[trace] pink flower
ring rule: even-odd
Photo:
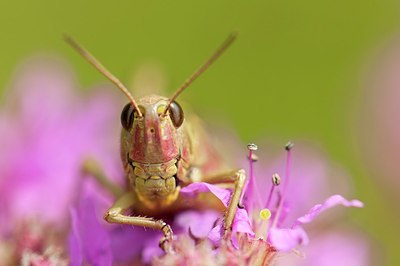
[[[0,260],[14,264],[23,263],[35,265],[62,265],[68,262],[72,265],[90,264],[95,265],[129,265],[133,263],[153,263],[157,265],[170,265],[184,263],[186,259],[203,260],[216,265],[254,265],[267,264],[277,259],[277,254],[293,250],[315,240],[308,236],[309,228],[303,229],[304,225],[312,221],[322,212],[336,205],[361,207],[361,203],[355,200],[349,201],[338,195],[327,197],[327,185],[319,179],[311,180],[307,178],[320,176],[326,170],[312,160],[301,158],[302,164],[291,164],[291,154],[289,150],[286,165],[282,170],[272,162],[261,171],[266,173],[271,170],[282,174],[281,185],[277,187],[278,179],[272,187],[269,175],[258,175],[260,170],[250,165],[250,178],[245,191],[243,201],[246,207],[237,209],[230,238],[223,238],[223,214],[213,210],[203,211],[189,210],[170,217],[167,222],[172,225],[176,240],[172,243],[175,253],[164,255],[158,245],[161,232],[135,227],[108,224],[101,218],[114,199],[91,179],[84,179],[81,170],[83,160],[90,156],[99,161],[109,176],[115,178],[114,182],[122,184],[123,175],[118,150],[119,113],[121,105],[114,91],[97,89],[87,97],[82,97],[75,92],[74,78],[64,64],[51,61],[34,61],[24,66],[18,75],[10,93],[8,104],[0,110],[0,139],[2,159],[0,163],[0,246],[4,252],[0,254]],[[227,208],[232,191],[217,186],[199,182],[188,185],[181,190],[182,196],[193,197],[200,193],[212,194]],[[316,199],[323,203],[313,206],[310,202]]]
[[[77,189],[82,181],[81,168],[82,161],[85,157],[96,154],[96,158],[104,164],[111,176],[119,176],[118,147],[110,144],[117,143],[118,125],[119,100],[113,90],[97,88],[95,92],[84,97],[75,92],[74,78],[66,65],[58,60],[50,59],[33,59],[25,64],[17,71],[14,83],[9,90],[6,104],[0,111],[0,155],[2,159],[0,163],[0,241],[20,237],[27,239],[29,231],[20,236],[19,229],[22,224],[37,224],[48,227],[48,233],[38,238],[40,249],[25,245],[21,253],[18,247],[11,243],[10,252],[16,252],[16,261],[27,252],[34,252],[29,257],[38,261],[42,258],[51,258],[46,253],[47,246],[59,246],[62,241],[52,237],[52,232],[57,235],[66,230],[69,223],[69,207],[77,198]]]
[[[246,202],[256,202],[252,216],[252,224],[257,236],[262,238],[277,250],[283,252],[297,252],[297,250],[306,250],[305,257],[309,251],[314,255],[313,259],[305,260],[311,265],[322,265],[314,262],[318,260],[316,250],[321,247],[320,239],[329,239],[324,237],[328,232],[325,226],[325,231],[319,231],[319,238],[314,239],[314,234],[311,239],[306,232],[313,232],[324,223],[324,219],[317,219],[314,231],[313,226],[309,226],[304,230],[303,225],[312,222],[324,211],[338,205],[349,207],[363,207],[362,203],[356,199],[350,201],[339,195],[328,196],[330,186],[326,176],[334,173],[337,185],[332,188],[345,193],[346,181],[342,180],[343,171],[332,170],[326,163],[322,155],[301,145],[300,150],[293,159],[291,149],[287,150],[286,166],[279,167],[277,163],[269,163],[269,167],[261,164],[255,172],[256,177],[253,183],[257,185],[254,189],[262,196],[255,200],[253,194],[253,199]],[[329,253],[331,257],[341,254],[341,250],[346,249],[360,251],[353,254],[353,259],[360,263],[355,265],[364,265],[361,263],[372,258],[368,255],[369,244],[365,243],[361,248],[356,248],[351,245],[357,242],[355,235],[347,245],[341,242],[342,246],[328,250],[324,250],[324,256]],[[273,181],[265,182],[267,172],[269,176],[280,168],[283,173],[281,178],[274,176]],[[292,265],[305,263],[303,259],[296,255],[291,261],[298,261]],[[312,206],[311,202],[324,197],[323,203]],[[277,262],[281,265],[287,265],[279,259],[287,256],[277,256]],[[329,218],[340,221],[337,213]],[[270,213],[271,217],[264,217],[265,213]],[[265,187],[269,183],[271,188]]]
[[[8,98],[8,105],[2,111],[1,121],[2,127],[0,139],[2,146],[1,152],[2,164],[0,168],[1,174],[1,204],[8,208],[1,208],[2,215],[8,217],[7,221],[12,222],[13,219],[40,217],[41,220],[62,226],[67,219],[69,206],[76,196],[74,192],[80,180],[80,165],[85,157],[94,154],[100,154],[98,159],[114,173],[122,172],[118,169],[118,147],[107,147],[107,143],[116,142],[117,130],[118,126],[112,127],[106,125],[117,124],[118,101],[111,90],[98,90],[85,98],[77,95],[73,92],[74,88],[73,78],[68,70],[64,65],[47,61],[34,61],[27,64],[20,70]]]
[[[255,243],[261,243],[260,250],[265,246],[267,253],[252,254],[252,258],[256,257],[261,261],[268,263],[273,259],[280,263],[284,262],[279,259],[282,255],[274,259],[277,251],[281,253],[294,251],[303,246],[308,245],[310,241],[308,235],[302,226],[311,222],[326,210],[339,205],[350,207],[363,207],[362,203],[356,199],[350,201],[339,195],[330,196],[320,204],[315,205],[288,224],[287,220],[290,220],[292,209],[296,214],[296,208],[302,209],[301,203],[306,203],[317,197],[323,196],[327,191],[321,192],[321,187],[314,184],[321,185],[326,182],[324,175],[312,174],[313,170],[320,174],[326,173],[326,166],[321,168],[323,161],[311,160],[312,156],[302,160],[303,166],[296,165],[296,170],[304,169],[292,175],[302,179],[305,170],[308,174],[303,181],[309,181],[302,184],[299,180],[295,181],[291,179],[292,184],[286,185],[282,182],[288,182],[291,168],[291,152],[289,148],[285,172],[286,180],[274,181],[276,186],[281,183],[283,187],[279,192],[269,189],[264,190],[280,195],[272,197],[269,195],[259,196],[265,194],[262,190],[266,182],[260,178],[249,180],[244,200],[248,203],[247,208],[250,212],[250,217],[245,209],[238,209],[233,226],[233,232],[247,235],[247,240],[243,241],[243,236],[239,235],[239,239],[233,238],[234,249],[238,250],[239,254],[245,254],[244,250]],[[222,241],[222,223],[218,223],[208,235],[211,242],[219,246],[220,254],[207,258],[217,264],[222,257],[234,264],[239,262],[230,260],[235,251],[230,248],[226,248],[227,243]],[[204,183],[194,183],[182,189],[184,195],[194,196],[202,192],[212,192],[226,207],[230,197],[230,192],[212,185]],[[353,242],[341,243],[341,247],[325,250],[321,254],[333,256],[341,254],[342,250],[346,249],[358,251],[353,254],[353,261],[359,263],[353,265],[361,265],[365,261],[369,259],[367,255],[368,245],[366,244],[359,248],[353,247],[357,240],[353,237]],[[321,243],[316,243],[307,249],[314,256],[307,260],[311,265],[319,265],[324,257],[318,257],[317,248],[322,249]],[[284,196],[285,190],[289,191],[290,185],[294,185],[299,189],[309,192],[314,190],[320,193],[301,195],[300,191]],[[175,256],[167,256],[167,262],[179,264],[179,255]],[[271,219],[257,213],[261,210],[271,214]],[[315,164],[303,169],[305,163],[314,162]],[[305,260],[300,260],[295,263],[296,259],[292,259],[293,264],[303,263]],[[321,182],[311,182],[310,176],[315,179]],[[302,201],[296,202],[296,198],[299,194]],[[249,159],[255,154],[250,149]],[[245,259],[242,263],[252,265]],[[329,239],[329,237],[323,238],[324,234],[318,239]],[[165,261],[161,260],[159,265],[164,265]],[[331,243],[339,243],[334,238]],[[250,163],[250,176],[253,171]],[[271,210],[265,209],[267,204]],[[272,204],[271,198],[276,201]],[[282,219],[279,215],[286,216]],[[296,207],[296,203],[301,205]]]

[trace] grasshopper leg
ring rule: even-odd
[[[136,201],[136,198],[132,192],[128,192],[120,197],[106,213],[105,212],[104,218],[107,222],[112,223],[124,224],[136,226],[141,226],[163,231],[164,237],[160,241],[160,247],[167,253],[172,252],[172,247],[173,233],[171,228],[168,224],[161,220],[157,220],[152,218],[136,216],[129,216],[124,214],[128,209],[135,205]]]
[[[82,166],[82,170],[84,174],[87,174],[94,177],[97,182],[98,183],[105,189],[110,192],[113,196],[118,197],[120,197],[123,193],[123,189],[118,186],[110,181],[104,173],[101,166],[94,160],[92,159],[85,159]]]
[[[235,170],[211,176],[206,176],[202,178],[202,181],[207,183],[220,185],[228,183],[233,183],[233,191],[227,210],[224,221],[224,237],[228,237],[232,229],[233,222],[238,206],[241,206],[240,200],[241,196],[246,180],[246,175],[244,169],[238,169],[240,170]]]

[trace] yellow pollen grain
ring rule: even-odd
[[[259,212],[261,213],[259,214],[261,219],[264,220],[269,220],[271,216],[271,211],[268,209],[263,209]]]

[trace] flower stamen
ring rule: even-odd
[[[290,142],[289,142],[285,145],[285,149],[287,152],[286,160],[285,175],[285,181],[282,194],[280,199],[279,202],[275,217],[274,218],[272,225],[272,229],[276,227],[280,217],[283,206],[284,201],[290,177],[291,156],[291,149],[293,148],[294,144]]]
[[[256,144],[252,143],[251,143],[246,146],[248,147],[249,152],[248,156],[249,168],[249,179],[246,183],[244,189],[242,193],[240,202],[243,202],[243,198],[245,194],[251,195],[254,193],[255,197],[251,197],[256,200],[254,200],[249,202],[248,210],[252,210],[254,206],[254,205],[258,204],[258,206],[262,206],[261,202],[262,202],[257,188],[256,181],[254,176],[253,165],[256,160],[257,162],[257,157],[254,153],[258,148]]]
[[[276,173],[272,175],[272,184],[267,201],[265,207],[265,208],[269,208],[270,203],[272,198],[272,196],[276,187],[280,185],[280,180],[281,180],[280,176]]]

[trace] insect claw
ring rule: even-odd
[[[161,230],[164,234],[164,237],[160,240],[159,244],[160,248],[164,250],[164,252],[168,253],[172,253],[173,251],[172,246],[173,236],[173,232],[171,228],[168,224],[161,220],[157,221],[161,224]]]
[[[239,202],[238,205],[237,205],[239,209],[244,209],[245,207],[243,203]]]
[[[104,219],[105,220],[110,223],[114,221],[116,216],[123,210],[120,209],[111,209],[105,213],[103,217]]]
[[[112,219],[111,218],[109,213],[107,213],[109,212],[105,213],[103,217],[105,221],[110,222],[111,222]]]
[[[174,239],[170,238],[164,237],[160,240],[159,245],[159,247],[166,253],[168,254],[173,253],[174,253],[172,246],[172,240]]]
[[[231,239],[232,231],[232,229],[228,228],[230,229],[226,229],[225,228],[223,237],[226,241],[227,240]]]

